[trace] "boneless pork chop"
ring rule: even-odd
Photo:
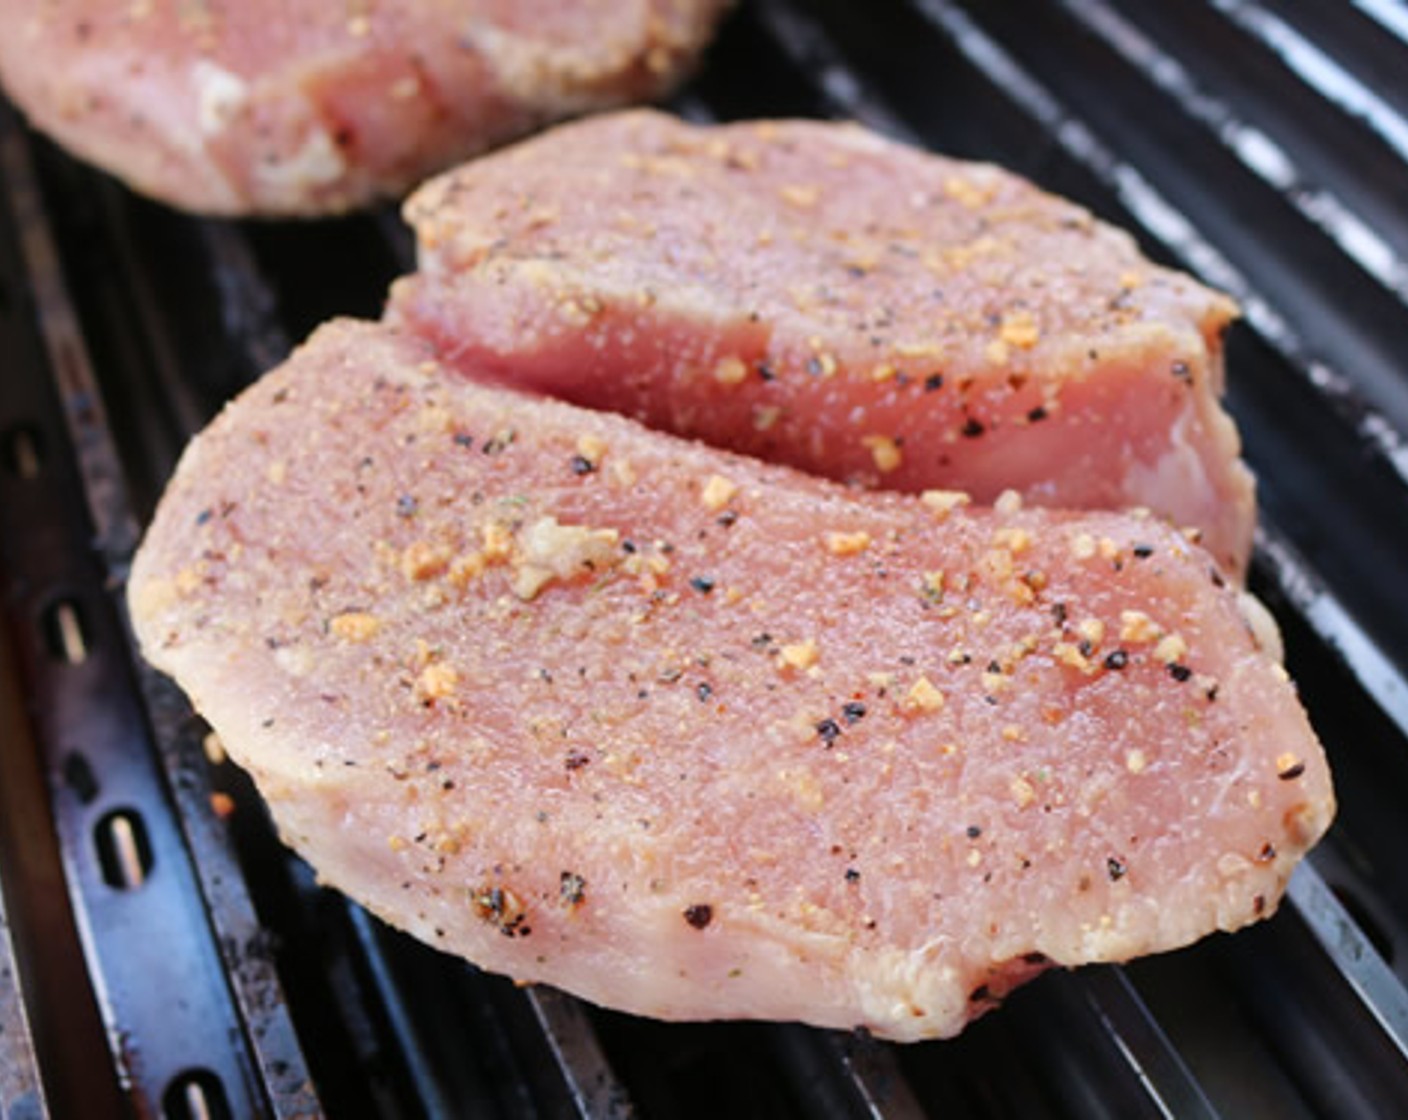
[[[935,486],[965,489],[984,502],[1013,487],[1034,503],[1075,508],[1149,507],[1180,526],[1193,526],[1230,575],[1243,571],[1250,547],[1255,500],[1234,427],[1218,403],[1223,381],[1221,333],[1236,309],[1227,298],[1143,258],[1128,235],[1003,170],[926,154],[850,125],[790,122],[701,127],[643,110],[566,126],[501,154],[462,166],[422,188],[406,207],[419,236],[420,273],[400,286],[394,311],[469,365],[535,390],[835,478],[915,491]]]
[[[563,116],[659,95],[682,74],[708,38],[727,0],[294,0],[208,0],[0,0],[0,81],[36,124],[68,147],[151,195],[201,212],[311,214],[343,210],[408,188],[426,175],[470,154]]]
[[[131,571],[130,602],[144,653],[182,684],[266,797],[285,837],[329,880],[416,937],[524,981],[546,981],[610,1006],[667,1018],[762,1017],[868,1029],[896,1040],[950,1035],[1035,971],[1169,949],[1270,914],[1294,865],[1334,812],[1325,760],[1280,665],[1259,648],[1209,555],[1154,518],[1023,509],[1014,494],[979,512],[950,495],[865,493],[647,430],[627,419],[475,384],[440,364],[432,345],[386,325],[332,324],[229,407],[188,449]]]

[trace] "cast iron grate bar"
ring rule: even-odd
[[[41,1091],[41,1084],[21,989],[21,980],[15,962],[3,895],[0,893],[0,1115],[7,1120],[44,1120],[49,1114]]]
[[[1384,962],[1370,940],[1316,871],[1313,862],[1305,862],[1296,869],[1288,888],[1288,896],[1295,904],[1300,915],[1327,953],[1335,958],[1341,972],[1404,1060],[1408,1062],[1408,992]]]
[[[1389,241],[1332,189],[1318,184],[1299,166],[1295,154],[1262,128],[1242,118],[1227,100],[1201,85],[1180,60],[1132,21],[1102,0],[1061,0],[1064,11],[1132,67],[1141,72],[1188,115],[1200,123],[1253,174],[1285,198],[1304,219],[1327,235],[1346,256],[1404,303],[1408,303],[1408,264]]]
[[[101,396],[97,392],[81,326],[63,288],[64,281],[34,173],[27,138],[12,109],[0,101],[0,168],[6,188],[10,216],[18,235],[29,284],[39,311],[39,327],[59,392],[69,437],[83,477],[83,487],[98,549],[110,566],[120,570],[134,549],[139,531],[129,512],[120,468],[104,435],[106,423]]]
[[[1291,542],[1273,525],[1263,520],[1256,531],[1257,564],[1270,575],[1279,591],[1322,641],[1342,659],[1356,680],[1408,741],[1408,679],[1381,647],[1355,620],[1337,597],[1329,590],[1298,553]]]
[[[1216,1120],[1218,1114],[1175,1047],[1162,1030],[1123,969],[1115,967],[1090,968],[1074,975],[1073,979],[1119,1049],[1121,1055],[1167,1120]]]
[[[89,548],[91,537],[77,481],[69,470],[49,469],[34,481],[34,501],[2,511],[8,614],[34,713],[67,886],[114,1054],[112,1060],[144,1107],[155,1108],[172,1084],[196,1069],[218,1078],[229,1106],[250,1112],[259,1100],[218,954],[201,909],[190,859],[173,819],[133,690],[120,623],[104,588],[104,573]],[[34,406],[44,384],[41,371],[10,369],[12,392],[29,396],[31,420],[56,450],[64,444],[63,420]],[[131,1049],[137,1038],[152,1040],[141,1052]]]
[[[865,1114],[875,1120],[917,1120],[927,1114],[921,1106],[898,1064],[893,1047],[857,1033],[822,1032],[813,1034],[817,1043],[829,1050],[859,1091]]]
[[[1397,0],[1350,0],[1356,8],[1404,43],[1408,45],[1408,10]]]
[[[1340,107],[1349,115],[1361,119],[1383,139],[1403,160],[1408,161],[1408,120],[1382,97],[1291,24],[1263,6],[1250,0],[1209,0],[1215,7],[1281,57],[1303,82]],[[1387,6],[1376,4],[1377,14],[1388,15]],[[1384,25],[1397,30],[1401,25],[1398,19]]]
[[[568,1090],[574,1108],[580,1117],[604,1120],[627,1120],[635,1114],[627,1093],[610,1067],[597,1036],[580,1001],[555,989],[534,985],[525,991],[525,997],[544,1034],[559,1072]]]
[[[43,698],[39,720],[52,779],[64,773],[70,788],[54,790],[54,805],[69,884],[113,1041],[124,1049],[114,1059],[147,1103],[178,1097],[190,1105],[249,1112],[266,1107],[263,1094],[290,1106],[291,1115],[315,1105],[275,979],[254,951],[260,931],[209,802],[210,789],[190,762],[199,747],[179,743],[158,699],[152,708],[166,772],[159,772],[135,697],[120,606],[108,595],[119,591],[138,531],[77,313],[70,302],[24,134],[8,109],[0,119],[7,186],[69,442],[77,449],[83,496],[73,495],[90,518],[104,571],[93,570],[83,516],[70,519],[68,547],[59,558],[31,546],[12,558],[12,580],[30,580],[19,604],[54,612],[58,656],[45,656],[42,638],[27,660],[33,685]],[[196,880],[226,921],[211,931]],[[155,696],[164,683],[143,667],[140,680]],[[181,994],[170,1002],[148,998],[144,991]],[[172,813],[170,797],[201,812]],[[234,1008],[227,979],[233,979],[244,1026]],[[76,785],[70,778],[77,764],[87,777]],[[65,508],[62,491],[52,494],[57,508]],[[254,1066],[267,1081],[256,1088]]]

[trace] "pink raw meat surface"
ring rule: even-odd
[[[705,44],[726,5],[725,0],[338,0],[322,4],[262,1],[190,3],[171,0],[0,0],[0,82],[38,127],[139,190],[186,208],[210,213],[311,214],[335,212],[401,193],[425,176],[475,152],[565,116],[658,96],[680,78]]]
[[[1142,257],[1130,237],[1002,169],[929,155],[850,125],[775,121],[703,128],[641,110],[565,126],[502,153],[461,166],[420,189],[405,208],[419,238],[420,272],[397,286],[391,314],[435,338],[444,352],[476,373],[593,408],[622,412],[650,425],[837,479],[893,489],[958,488],[987,503],[1010,487],[1040,505],[1074,508],[1148,507],[1180,527],[1194,527],[1227,573],[1240,578],[1250,549],[1256,503],[1236,431],[1222,408],[1222,332],[1236,310],[1228,298]]]
[[[628,419],[470,383],[423,340],[384,325],[335,322],[237,400],[187,450],[133,566],[129,601],[144,653],[183,686],[267,799],[284,837],[329,881],[418,938],[523,981],[546,981],[606,1005],[665,1018],[761,1017],[867,1029],[897,1040],[951,1035],[1035,971],[1171,949],[1272,913],[1295,863],[1330,823],[1334,802],[1324,757],[1279,663],[1262,649],[1209,555],[1154,518],[1023,509],[1011,495],[985,511],[951,507],[950,497],[865,493],[645,429]]]

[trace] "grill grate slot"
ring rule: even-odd
[[[110,592],[182,444],[222,403],[331,313],[375,314],[388,279],[409,267],[414,250],[393,209],[311,227],[190,220],[139,200],[41,146],[43,185],[34,180],[25,136],[0,118],[0,162],[27,267],[6,278],[0,325],[17,310],[26,274],[39,312],[33,369],[48,353],[58,402],[0,389],[0,513],[39,527],[25,546],[52,558],[20,604],[26,673],[40,684],[39,753],[50,773],[30,787],[53,808],[66,877],[106,1017],[159,1059],[137,1087],[171,1116],[270,1114],[557,1116],[1229,1116],[1394,1115],[1408,1108],[1408,877],[1393,857],[1408,848],[1408,618],[1393,584],[1408,564],[1408,383],[1400,364],[1408,328],[1408,222],[1399,203],[1408,183],[1408,21],[1387,0],[1366,0],[1333,15],[1309,0],[1221,0],[1153,7],[1112,0],[1063,0],[1060,5],[899,0],[858,9],[839,0],[751,0],[735,16],[700,76],[673,106],[696,121],[771,115],[856,116],[883,131],[968,157],[997,159],[1137,230],[1151,249],[1235,292],[1248,317],[1231,341],[1232,403],[1263,486],[1254,586],[1283,620],[1292,670],[1332,754],[1344,808],[1330,839],[1293,878],[1287,912],[1259,929],[1158,960],[1045,978],[951,1043],[895,1048],[858,1037],[773,1025],[659,1025],[589,1008],[554,991],[521,991],[415,944],[313,883],[309,869],[280,848],[255,794],[168,683],[137,669],[152,731],[148,741]],[[192,954],[224,965],[194,986],[220,1008],[211,1019],[223,1042],[179,1054],[133,1001],[123,943],[109,937],[99,892],[136,902],[175,876]],[[0,1049],[0,1104],[38,1084],[24,1049],[12,1075]],[[7,941],[0,935],[0,1048],[24,1037],[7,1014]],[[32,571],[6,530],[0,560],[13,585]],[[64,1053],[42,1023],[33,1032],[40,1057]],[[60,706],[103,736],[68,734]],[[91,538],[104,571],[84,560]],[[107,827],[127,822],[125,846]]]

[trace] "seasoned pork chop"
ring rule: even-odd
[[[666,1018],[761,1017],[867,1029],[896,1040],[950,1035],[1042,967],[1132,958],[1270,914],[1295,863],[1327,826],[1334,808],[1326,762],[1280,665],[1260,649],[1208,554],[1154,518],[1022,509],[1014,494],[980,512],[947,495],[868,494],[657,433],[626,419],[475,384],[440,364],[432,345],[383,325],[332,324],[229,407],[188,449],[131,571],[131,608],[144,653],[182,685],[265,795],[285,837],[330,881],[416,937],[524,981],[546,981],[606,1005]]]
[[[336,0],[326,3],[135,0],[0,0],[0,81],[36,124],[68,147],[153,196],[199,211],[221,213],[311,214],[339,211],[404,191],[427,174],[553,119],[659,95],[676,80],[706,42],[727,0]]]
[[[1251,544],[1255,497],[1234,427],[1217,402],[1222,389],[1221,333],[1236,309],[1227,298],[1143,258],[1129,237],[1001,169],[928,155],[848,125],[794,122],[698,127],[643,110],[566,126],[500,154],[462,166],[419,190],[405,211],[419,233],[420,272],[399,287],[393,310],[470,367],[527,388],[830,477],[896,489],[959,488],[988,503],[1010,487],[1040,505],[1076,508],[1148,507],[1180,526],[1193,526],[1229,574],[1243,572]]]

